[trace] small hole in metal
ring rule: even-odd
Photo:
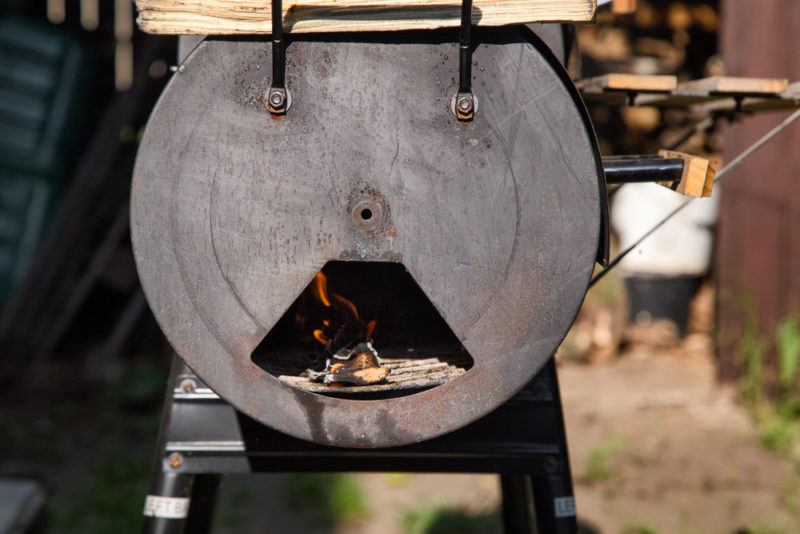
[[[372,210],[366,208],[361,210],[360,215],[361,218],[366,221],[371,219],[373,215]]]

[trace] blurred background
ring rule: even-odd
[[[152,106],[174,69],[178,40],[139,33],[131,0],[0,0],[0,445],[0,532],[15,521],[39,532],[137,532],[149,479],[171,353],[146,305],[133,264],[128,227],[129,182],[137,144]],[[577,320],[557,355],[579,518],[586,531],[611,533],[800,532],[800,145],[800,126],[793,126],[727,178],[713,199],[702,200],[664,233],[685,235],[683,242],[655,237],[591,290]],[[271,475],[224,479],[213,532],[302,532],[381,533],[500,532],[499,488],[495,477],[482,475],[381,474]],[[622,16],[602,11],[596,24],[577,28],[580,53],[568,65],[574,77],[616,72],[676,75],[682,80],[722,74],[800,79],[800,4],[793,0],[639,0],[636,14]],[[750,117],[725,114],[697,129],[701,116],[690,110],[592,105],[590,109],[603,154],[647,154],[679,143],[682,151],[729,161],[786,116],[779,112]],[[669,210],[677,194],[637,184],[611,194],[615,251],[636,239],[659,210]]]

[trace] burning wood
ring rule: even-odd
[[[326,365],[323,371],[307,370],[308,378],[313,381],[328,384],[370,385],[379,383],[385,380],[391,372],[388,368],[381,367],[380,359],[377,352],[369,342],[358,343],[352,350],[341,350],[331,358],[326,361]]]
[[[372,345],[371,339],[377,323],[374,319],[366,323],[359,317],[358,310],[354,303],[342,296],[334,293],[329,295],[327,289],[327,279],[324,274],[318,273],[311,288],[312,294],[324,307],[332,310],[336,317],[325,318],[319,328],[313,329],[312,336],[325,347],[325,351],[334,356],[327,359],[325,367],[321,372],[309,368],[305,373],[310,380],[326,384],[369,385],[382,383],[392,371],[382,367],[378,353]]]

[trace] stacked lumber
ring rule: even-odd
[[[587,102],[611,105],[623,104],[667,108],[682,108],[705,105],[705,111],[764,111],[800,107],[800,82],[790,84],[786,79],[752,78],[717,76],[677,83],[677,77],[661,75],[640,75],[613,73],[577,81],[576,84]]]
[[[460,26],[461,3],[448,0],[354,0],[290,0],[283,3],[285,30],[297,33],[379,31],[421,30]],[[212,35],[267,34],[271,33],[271,2],[267,0],[136,0],[139,16],[137,21],[143,31],[155,34],[184,35]],[[557,22],[580,23],[594,20],[597,0],[473,0],[473,24],[481,26],[498,26],[537,22]]]

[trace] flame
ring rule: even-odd
[[[326,307],[330,307],[331,303],[327,293],[327,278],[322,272],[318,272],[315,277],[314,290],[314,294],[317,299]]]
[[[332,315],[324,316],[318,324],[318,328],[312,330],[313,337],[320,343],[326,346],[326,350],[333,351],[362,342],[370,342],[378,321],[374,319],[365,324],[359,316],[359,312],[355,304],[348,299],[338,294],[328,292],[326,275],[320,272],[315,275],[314,280],[309,289],[311,295],[326,308],[331,308]]]
[[[359,315],[356,306],[349,300],[337,294],[333,294],[333,298],[344,307],[349,310],[349,311],[356,320],[359,320]]]
[[[328,344],[328,340],[325,335],[321,329],[316,329],[314,330],[313,331],[313,337],[318,341],[324,345]]]
[[[365,330],[365,338],[367,341],[371,341],[372,334],[374,331],[377,324],[377,319],[373,319],[367,323]]]

